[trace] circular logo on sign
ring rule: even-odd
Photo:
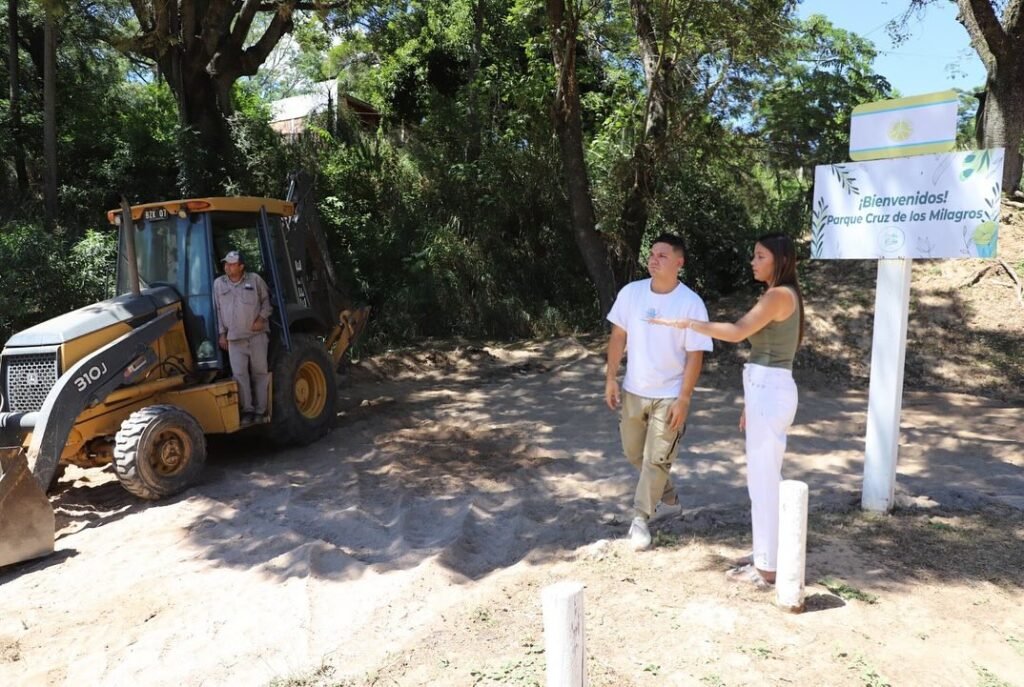
[[[880,230],[878,237],[879,242],[879,246],[882,252],[888,254],[894,254],[900,252],[905,244],[905,235],[902,230],[894,226],[890,226]]]
[[[901,142],[909,139],[913,131],[912,125],[908,120],[901,119],[891,124],[888,131],[889,139],[895,142]]]

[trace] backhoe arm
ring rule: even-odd
[[[180,317],[180,310],[171,310],[125,334],[78,362],[59,378],[48,394],[39,412],[27,453],[28,463],[37,482],[44,492],[48,489],[70,432],[80,414],[87,408],[101,402],[116,388],[133,383],[143,376],[157,361],[150,345],[171,329]]]

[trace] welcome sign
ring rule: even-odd
[[[1003,149],[984,150],[909,157],[885,160],[816,166],[815,173],[811,255],[814,259],[955,258],[993,257],[996,253],[1003,160]]]

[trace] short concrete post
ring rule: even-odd
[[[804,607],[805,590],[806,544],[808,503],[808,487],[806,483],[794,480],[785,480],[780,483],[779,506],[779,544],[776,577],[776,604],[782,609],[795,613],[803,612]]]
[[[585,687],[587,683],[585,663],[585,639],[582,583],[567,581],[550,585],[541,591],[542,601],[546,659],[546,687]]]

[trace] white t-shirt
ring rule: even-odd
[[[607,319],[627,332],[628,358],[623,388],[630,393],[647,398],[673,398],[679,395],[688,351],[711,351],[713,347],[711,338],[689,330],[646,322],[650,318],[709,320],[703,299],[681,282],[668,294],[657,294],[651,290],[650,278],[629,283],[621,289]]]

